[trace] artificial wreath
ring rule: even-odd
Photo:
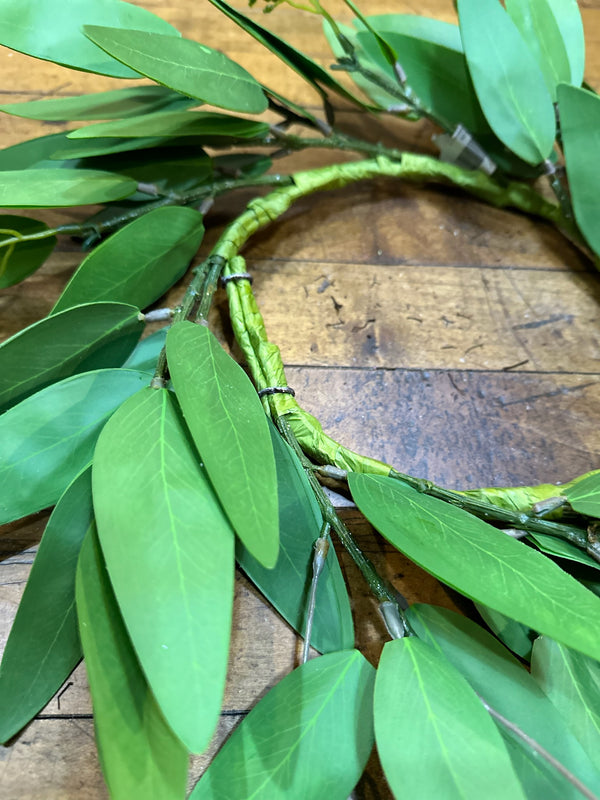
[[[94,122],[66,132],[43,136],[0,151],[0,205],[7,209],[103,206],[94,216],[52,228],[27,214],[0,214],[0,288],[16,285],[44,263],[60,236],[74,237],[87,253],[49,314],[0,345],[0,524],[53,506],[0,666],[0,741],[9,742],[51,698],[83,656],[89,678],[99,755],[109,794],[117,800],[167,800],[185,797],[189,754],[206,751],[219,720],[229,652],[235,562],[306,643],[301,664],[264,696],[233,733],[191,792],[192,800],[274,798],[347,800],[375,744],[391,791],[397,798],[593,798],[600,794],[600,580],[578,580],[576,567],[600,570],[600,470],[560,485],[456,491],[344,448],[301,406],[288,382],[279,349],[268,337],[242,248],[304,196],[374,178],[449,185],[497,207],[511,208],[551,223],[592,261],[600,255],[600,98],[584,80],[583,28],[577,2],[563,0],[457,0],[458,25],[404,13],[370,16],[347,0],[354,25],[341,25],[320,0],[287,4],[321,17],[334,62],[327,70],[256,20],[221,0],[209,1],[301,76],[319,95],[323,113],[315,113],[263,85],[226,55],[190,39],[149,11],[117,0],[74,0],[60,8],[51,0],[4,0],[0,6],[0,42],[5,46],[67,67],[122,79],[144,77],[153,83],[86,95],[0,106],[1,111],[36,120]],[[376,570],[336,511],[324,483],[347,493],[389,543],[460,594],[475,601],[493,633],[465,617],[431,605],[411,605]],[[404,151],[344,133],[336,123],[335,96],[368,115],[432,121],[440,156]],[[330,536],[348,551],[375,597],[390,636],[376,670],[354,646],[353,615]],[[178,307],[146,311],[184,274],[200,245],[213,199],[241,188],[261,189],[196,267]],[[225,351],[206,323],[218,285],[226,287],[230,323],[246,369]],[[314,146],[333,150],[329,166],[286,175],[277,159]],[[159,319],[167,326],[142,339],[146,325]],[[358,159],[337,163],[334,151],[353,151]]]

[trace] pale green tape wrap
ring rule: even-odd
[[[288,384],[279,348],[268,340],[263,317],[258,308],[249,279],[235,279],[227,282],[227,289],[232,325],[237,342],[243,351],[255,383],[258,390]],[[390,471],[389,465],[357,454],[345,448],[325,434],[319,421],[301,408],[293,396],[289,394],[274,394],[261,398],[265,409],[273,418],[284,415],[303,450],[318,464],[331,464],[345,470],[388,475]],[[225,276],[247,271],[245,259],[238,255],[230,260],[224,272]]]
[[[457,493],[473,499],[487,502],[497,507],[519,512],[530,513],[534,505],[550,498],[566,496],[566,492],[583,480],[595,474],[600,474],[600,470],[593,470],[566,483],[558,485],[552,484],[541,484],[536,486],[526,487],[484,488]],[[555,520],[559,519],[563,516],[564,508],[560,507],[545,515],[546,519]]]
[[[497,207],[514,207],[527,213],[543,217],[565,227],[559,207],[547,201],[526,184],[512,182],[502,186],[481,172],[468,171],[426,156],[403,154],[400,161],[381,156],[367,160],[334,165],[320,169],[294,173],[292,184],[276,189],[264,197],[252,200],[242,214],[226,228],[212,252],[226,260],[224,275],[246,272],[245,260],[239,254],[240,249],[253,234],[284,214],[295,200],[314,192],[339,188],[356,181],[378,177],[395,177],[414,182],[433,182],[455,185]],[[247,361],[258,390],[288,385],[279,348],[268,340],[263,318],[259,310],[249,280],[235,279],[226,284],[234,333]],[[365,457],[348,450],[325,434],[318,420],[303,410],[291,394],[274,394],[262,397],[264,408],[272,417],[285,416],[302,448],[318,463],[334,465],[344,470],[389,475],[391,467],[379,461]],[[522,510],[524,502],[530,509],[532,497],[539,498],[534,489],[500,490],[481,489],[463,494],[501,507]]]

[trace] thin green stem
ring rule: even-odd
[[[204,185],[186,193],[179,194],[171,193],[153,202],[145,203],[125,213],[121,213],[97,223],[86,221],[82,223],[70,223],[28,234],[17,235],[0,241],[0,248],[9,247],[22,243],[41,240],[58,235],[85,237],[95,235],[98,239],[102,235],[120,227],[144,215],[150,211],[164,206],[175,205],[187,206],[194,205],[208,198],[213,198],[238,189],[280,186],[290,184],[292,178],[278,174],[272,174],[248,178],[231,178]]]
[[[314,552],[312,564],[312,576],[307,607],[307,618],[304,636],[304,644],[301,662],[306,663],[308,659],[316,604],[316,596],[319,579],[324,567],[329,548],[330,539],[329,537],[330,525],[325,522],[322,527],[320,535],[314,545]]]
[[[201,320],[206,318],[201,315],[201,309],[206,315],[216,288],[216,283],[223,266],[223,261],[217,256],[208,256],[210,257],[193,269],[193,277],[187,288],[181,303],[173,312],[173,323],[191,318],[197,315]],[[163,388],[166,384],[168,373],[168,367],[166,353],[166,347],[163,347],[159,355],[156,369],[151,384],[155,388]]]
[[[351,533],[339,517],[331,502],[314,474],[314,466],[307,458],[285,416],[275,418],[275,422],[284,440],[292,447],[302,464],[321,511],[324,520],[334,531],[360,571],[375,596],[380,603],[389,602],[407,607],[405,599],[378,573],[374,565],[364,554]]]
[[[544,760],[561,775],[588,800],[599,800],[599,798],[592,792],[571,772],[548,751],[513,722],[509,720],[492,707],[489,704],[482,696],[478,694],[479,699],[487,712],[502,726],[520,740],[538,756]]]
[[[567,190],[563,184],[558,173],[552,164],[552,171],[548,173],[548,181],[561,207],[565,219],[569,220],[573,220],[574,217],[571,199]]]
[[[349,59],[346,69],[351,72],[357,72],[370,82],[382,89],[388,94],[397,99],[420,116],[427,119],[450,134],[454,131],[455,126],[443,117],[424,105],[409,87],[402,87],[382,73],[371,70],[362,64],[359,56],[355,53],[353,58]],[[345,60],[343,59],[339,63],[344,69]]]
[[[255,145],[272,146],[276,142],[282,147],[290,151],[300,151],[304,149],[330,149],[342,151],[359,153],[370,157],[385,156],[390,159],[400,161],[405,153],[397,149],[386,147],[378,143],[374,144],[350,136],[334,130],[328,137],[316,138],[303,137],[286,133],[274,126],[268,136],[261,140],[254,143]]]
[[[508,509],[440,487],[428,481],[405,474],[392,469],[389,476],[398,479],[420,492],[441,500],[467,511],[485,520],[502,523],[509,527],[524,530],[530,533],[539,533],[562,538],[585,550],[589,544],[585,531],[578,526],[559,523],[541,518],[525,512]]]

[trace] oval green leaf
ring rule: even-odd
[[[457,25],[440,20],[419,15],[409,14],[383,14],[367,16],[367,19],[371,26],[384,36],[388,32],[416,38],[426,42],[434,43],[461,53],[463,52],[462,42],[459,29]],[[360,30],[364,27],[356,20],[352,23]]]
[[[259,42],[273,53],[317,90],[321,95],[326,96],[323,86],[331,89],[341,96],[360,106],[365,105],[346,90],[342,84],[335,80],[331,74],[319,64],[291,45],[285,40],[222,0],[210,0],[210,2]]]
[[[143,198],[154,200],[156,195],[183,194],[213,179],[213,167],[211,158],[198,146],[186,146],[181,144],[182,139],[173,148],[167,145],[172,140],[166,139],[159,148],[147,149],[121,154],[111,154],[94,158],[94,164],[103,169],[125,175],[135,180],[138,185],[138,191],[128,202],[138,201]],[[105,212],[110,211],[115,216],[113,203]],[[143,191],[139,184],[146,184],[148,188]],[[82,166],[84,162],[77,165]]]
[[[207,747],[218,721],[226,676],[233,595],[234,563],[234,534],[205,475],[170,391],[147,388],[127,400],[104,427],[97,444],[93,464],[93,496],[99,537],[114,591],[134,647],[148,681],[169,725],[192,752],[201,752]]]
[[[51,169],[50,157],[58,148],[69,142],[66,133],[58,133],[34,138],[0,150],[0,171],[26,170],[40,165]],[[60,167],[60,163],[53,166]]]
[[[398,98],[387,92],[375,83],[367,79],[358,71],[348,73],[353,81],[367,97],[382,108],[386,109],[398,103]],[[346,54],[344,48],[340,43],[336,33],[328,20],[323,20],[323,31],[332,52],[336,59],[343,58]],[[339,30],[357,50],[362,51],[357,40],[357,32],[352,28],[340,23],[336,23]],[[360,52],[362,65],[375,73],[380,69],[379,64],[371,62],[364,52]],[[385,72],[388,68],[388,64],[384,61]]]
[[[159,137],[193,137],[205,141],[218,141],[225,138],[238,139],[255,138],[266,135],[270,127],[265,123],[213,112],[191,111],[189,112],[159,112],[123,120],[95,124],[71,131],[68,135],[70,139],[80,139],[110,137],[136,138]]]
[[[600,570],[600,563],[593,558],[584,550],[569,542],[558,537],[544,534],[534,533],[536,534],[529,534],[528,538],[543,553],[556,557],[562,558],[584,564],[593,569]]]
[[[158,33],[85,25],[84,30],[87,37],[116,59],[149,78],[180,93],[221,108],[249,113],[261,113],[267,109],[268,101],[259,84],[245,69],[222,53],[192,40]]]
[[[0,172],[0,207],[10,208],[43,207],[67,207],[109,202],[125,198],[133,194],[137,188],[136,182],[128,177],[101,171],[84,169],[80,170],[66,170],[41,168],[30,170],[13,170]]]
[[[105,301],[129,303],[144,309],[164,294],[186,271],[202,240],[204,231],[202,215],[194,209],[182,207],[164,207],[155,209],[120,229],[98,246],[86,257],[68,283],[51,312],[53,314],[83,303]]]
[[[598,771],[600,772],[600,707],[598,701],[600,694],[600,663],[546,637],[540,637],[535,641],[531,665],[532,675],[543,691],[557,709],[568,727],[578,740]]]
[[[538,634],[530,628],[480,603],[475,603],[475,607],[488,627],[511,651],[519,656],[524,660],[529,661],[531,656],[533,641]]]
[[[467,682],[442,654],[415,637],[407,637],[386,643],[378,666],[375,687],[374,714],[377,748],[386,777],[395,796],[421,800],[442,797],[446,800],[478,800],[492,796],[498,800],[524,800],[524,796],[499,732],[477,696]]]
[[[494,132],[504,144],[526,162],[536,165],[549,157],[555,139],[555,116],[552,101],[540,69],[516,27],[498,0],[458,0],[458,8],[461,37],[472,81],[483,112]]]
[[[204,774],[190,796],[190,800],[277,800],[323,797],[325,786],[328,800],[346,800],[363,771],[373,745],[372,701],[374,669],[357,650],[329,653],[311,660],[296,669],[273,688],[237,727]]]
[[[261,403],[251,382],[243,370],[223,349],[212,333],[204,326],[185,321],[174,325],[167,334],[167,357],[171,378],[187,423],[215,490],[236,532],[251,555],[267,568],[273,567],[277,561],[279,542],[279,530],[277,500],[277,478],[274,455],[267,420]]]
[[[48,385],[71,375],[102,368],[120,366],[130,354],[140,337],[144,326],[139,310],[132,306],[119,303],[93,303],[75,307],[44,319],[24,329],[0,345],[0,411],[5,409]]]
[[[40,59],[79,69],[120,78],[139,78],[140,75],[111,58],[84,36],[81,28],[87,24],[99,24],[148,31],[153,31],[174,36],[180,35],[171,25],[143,8],[117,0],[71,0],[67,3],[57,3],[53,0],[2,0],[0,7],[0,44]]]
[[[81,653],[75,609],[75,572],[80,549],[85,535],[93,520],[91,489],[91,470],[87,468],[70,485],[61,497],[48,522],[38,549],[4,652],[0,669],[0,742],[4,743],[19,731],[51,699],[81,658]]]
[[[556,88],[558,83],[570,81],[571,69],[562,35],[556,20],[553,14],[548,0],[506,0],[506,9],[538,63],[553,101],[556,101]]]
[[[538,756],[536,752],[527,747],[504,728],[500,727],[500,733],[503,739],[515,771],[528,800],[581,800],[582,795],[569,781],[549,764]]]
[[[270,426],[277,471],[280,539],[279,557],[275,569],[266,569],[239,543],[235,550],[239,565],[276,609],[301,636],[305,633],[307,601],[312,572],[313,544],[320,534],[323,522],[321,514],[303,469],[297,457],[280,436],[274,426]],[[354,646],[354,633],[351,609],[344,579],[333,546],[331,546],[319,580],[311,639],[311,645],[321,652],[349,649]]]
[[[140,86],[136,87],[65,97],[56,97],[51,99],[7,104],[0,104],[0,111],[23,118],[53,121],[72,121],[120,119],[163,110],[176,110],[194,104],[193,100],[162,86]]]
[[[480,131],[489,132],[489,127],[482,112],[468,72],[465,56],[460,52],[442,45],[406,35],[386,31],[381,34],[400,55],[400,62],[406,74],[408,83],[425,107],[454,125],[463,124],[471,133],[476,134]],[[390,79],[395,80],[393,71],[378,52],[378,46],[372,35],[365,31],[358,34],[357,41],[381,71],[385,71]]]
[[[187,752],[166,723],[140,667],[119,611],[102,556],[95,531],[93,526],[82,545],[77,571],[76,584],[77,614],[87,673],[92,697],[96,738],[103,772],[112,800],[181,800],[185,796],[188,762]]]
[[[80,166],[77,159],[92,155],[109,155],[123,151],[149,149],[172,144],[173,141],[155,137],[142,138],[130,141],[122,139],[93,139],[84,143],[69,139],[66,132],[31,139],[13,146],[0,150],[0,170],[7,171],[34,169],[73,169]],[[80,156],[82,148],[86,151]]]
[[[98,436],[105,422],[126,399],[148,383],[147,373],[126,369],[107,369],[75,376],[56,383],[31,396],[0,416],[0,484],[3,488],[0,498],[0,525],[9,522],[53,505],[69,484],[91,459]]]
[[[571,74],[569,82],[575,86],[581,86],[584,77],[585,55],[585,41],[583,25],[581,14],[577,0],[545,0],[553,14],[561,34],[571,69]]]
[[[35,240],[14,243],[13,239],[49,230],[47,225],[40,221],[25,217],[13,215],[0,215],[0,289],[11,286],[25,279],[43,264],[54,248],[57,242],[56,236],[50,236]],[[12,242],[6,245],[2,244],[8,240]]]
[[[467,596],[593,657],[600,656],[600,642],[596,634],[600,619],[600,600],[551,561],[535,551],[459,508],[423,494],[392,478],[351,473],[348,478],[352,494],[358,506],[368,519],[392,544],[433,575]]]
[[[575,482],[562,492],[568,499],[572,508],[582,514],[600,519],[600,472],[595,472]]]
[[[420,638],[442,653],[467,680],[475,691],[487,701],[489,705],[539,743],[580,780],[597,794],[600,790],[600,776],[577,740],[565,727],[562,718],[525,668],[490,634],[470,620],[447,609],[418,604],[411,607],[407,613],[410,625]],[[563,797],[579,800],[580,795],[571,785]]]

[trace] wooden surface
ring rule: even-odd
[[[491,209],[449,190],[421,189],[381,180],[302,200],[279,224],[255,237],[245,252],[272,340],[279,343],[300,403],[319,418],[327,431],[350,447],[392,463],[400,469],[454,487],[567,480],[600,464],[599,312],[600,282],[586,261],[554,231],[518,215]],[[9,748],[0,748],[0,797],[4,800],[95,800],[107,797],[96,760],[90,702],[81,665],[56,697]],[[264,692],[298,662],[298,640],[242,576],[238,576],[230,675],[221,724],[211,752]],[[316,104],[316,99],[301,81],[202,0],[144,0],[138,3],[163,16],[188,36],[224,50],[268,84],[297,100]],[[48,264],[23,284],[0,292],[0,335],[4,338],[47,313],[80,258],[74,243],[63,240]],[[72,71],[3,50],[0,54],[3,103],[113,88],[117,81]],[[5,640],[48,514],[39,514],[0,532],[0,648]],[[410,599],[456,607],[457,598],[386,545],[352,509],[343,515],[376,565]],[[353,565],[341,555],[357,617],[358,646],[375,663],[386,636],[377,611]],[[316,20],[282,7],[266,23],[326,65],[330,60]],[[405,148],[429,146],[430,126],[374,122],[371,136]],[[581,2],[588,44],[588,81],[600,85],[600,2]],[[32,122],[6,116],[0,118],[2,146],[63,129],[61,124]],[[451,0],[394,3],[370,0],[369,13],[406,11],[453,19]],[[209,216],[205,252],[224,223],[249,197],[245,196],[219,202]],[[390,798],[374,762],[355,794],[357,798]],[[277,166],[285,171],[327,163],[332,153],[312,151]],[[225,297],[218,294],[212,316],[214,327],[230,343]],[[339,116],[347,130],[367,131],[356,112],[345,109]],[[69,212],[56,211],[45,215],[51,222],[70,220]],[[192,774],[197,777],[209,755],[192,759]],[[349,15],[337,1],[329,7],[344,21]],[[183,283],[167,299],[174,304],[181,295]]]

